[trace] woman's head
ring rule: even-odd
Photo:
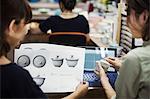
[[[142,37],[143,40],[146,41],[150,40],[150,0],[127,0],[128,6],[127,10],[128,20],[128,24],[132,32],[134,37],[137,38]]]
[[[0,26],[1,26],[0,39],[0,57],[4,55],[5,57],[9,51],[10,51],[11,47],[15,47],[24,37],[27,32],[26,27],[26,23],[30,20],[32,16],[31,9],[26,0],[2,0],[1,3],[1,18],[0,23],[1,21]]]
[[[62,11],[66,10],[71,11],[73,10],[76,4],[76,0],[59,0],[59,4]]]

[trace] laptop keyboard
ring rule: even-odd
[[[84,71],[83,79],[84,81],[88,81],[89,82],[89,86],[92,87],[97,87],[101,86],[100,79],[94,72],[95,71]],[[114,86],[114,84],[118,74],[116,73],[118,72],[107,72],[107,75],[109,79],[109,81],[112,86],[113,88]]]
[[[99,79],[99,77],[93,72],[87,72],[89,73],[85,72],[83,76],[85,82],[86,81],[98,81]]]

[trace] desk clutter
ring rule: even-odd
[[[63,92],[70,92],[74,91],[76,87],[80,82],[84,80],[89,82],[90,87],[99,87],[101,86],[99,77],[94,73],[94,72],[96,65],[96,61],[100,60],[107,56],[116,56],[116,50],[112,49],[108,49],[105,51],[106,49],[102,48],[100,49],[96,47],[87,47],[81,48],[66,46],[50,44],[34,43],[28,43],[26,44],[22,44],[19,49],[15,49],[15,62],[20,66],[29,71],[29,72],[38,86],[46,93]],[[109,78],[109,80],[112,86],[114,86],[115,81],[117,77],[117,73],[112,67],[108,67],[107,74]],[[103,54],[107,54],[108,55],[103,55]]]
[[[121,24],[122,22],[121,27],[121,34],[120,41],[120,45],[123,47],[122,52],[123,55],[129,52],[133,47],[133,42],[134,38],[133,40],[131,32],[128,26],[127,25],[127,16],[123,14],[122,13]]]
[[[121,55],[122,53],[122,55],[126,54],[131,50],[136,47],[142,46],[143,42],[142,39],[139,39],[133,38],[132,33],[128,25],[127,24],[127,6],[124,2],[123,5],[124,6],[122,11],[121,14],[121,23],[120,38],[120,46],[122,46],[123,47]]]

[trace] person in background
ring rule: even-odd
[[[108,98],[109,99],[115,98],[116,97],[118,99],[150,99],[150,54],[149,50],[150,52],[150,0],[128,0],[127,2],[128,6],[127,11],[127,21],[128,25],[130,28],[134,38],[142,38],[144,42],[143,46],[138,48],[134,49],[125,55],[121,61],[115,58],[106,58],[106,60],[110,63],[116,68],[118,69],[119,67],[119,74],[115,84],[115,90],[113,89],[109,83],[108,77],[106,75],[104,71],[99,62],[96,64],[99,66],[99,70],[95,72],[100,76],[100,77],[102,85],[105,91]]]
[[[31,76],[28,71],[19,66],[15,63],[11,62],[7,57],[8,52],[12,49],[13,49],[22,41],[24,37],[27,33],[29,24],[28,26],[27,24],[30,20],[32,16],[30,7],[29,7],[28,3],[24,0],[2,0],[1,3],[1,15],[0,24],[1,28],[0,35],[0,76],[0,84],[1,88],[0,93],[0,98],[41,98],[43,99],[48,98],[36,84],[33,80]],[[75,92],[74,92],[68,96],[67,96],[63,98],[70,99],[74,99],[78,98],[86,93],[88,89],[88,84],[86,81],[84,84],[82,83],[78,86]]]
[[[59,5],[62,12],[60,16],[56,15],[58,16],[51,16],[47,19],[42,22],[38,25],[38,24],[32,26],[32,23],[31,26],[31,31],[34,33],[40,33],[40,31],[45,32],[43,33],[47,33],[50,29],[52,33],[57,32],[79,32],[87,34],[89,33],[89,24],[86,18],[82,15],[77,14],[72,11],[74,8],[76,4],[76,0],[59,0]]]

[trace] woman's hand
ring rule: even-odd
[[[104,89],[108,99],[111,99],[114,95],[115,97],[116,93],[112,87],[109,82],[109,80],[104,70],[101,65],[100,61],[97,61],[96,64],[97,65],[95,71],[96,74],[100,76],[101,83]]]
[[[74,92],[68,96],[67,96],[62,99],[79,99],[79,98],[84,96],[84,94],[85,96],[88,91],[88,89],[89,83],[87,82],[81,82],[77,87],[75,91],[76,92]]]
[[[77,87],[75,93],[80,97],[84,96],[84,94],[85,96],[88,91],[88,89],[89,83],[84,81],[85,82],[81,82]]]
[[[113,57],[109,57],[104,59],[111,64],[112,64],[112,68],[113,66],[116,70],[120,70],[119,69],[121,66],[121,59]]]
[[[98,75],[101,77],[99,78],[104,78],[108,79],[104,69],[102,67],[100,61],[97,61],[96,63],[96,67],[94,72]]]

